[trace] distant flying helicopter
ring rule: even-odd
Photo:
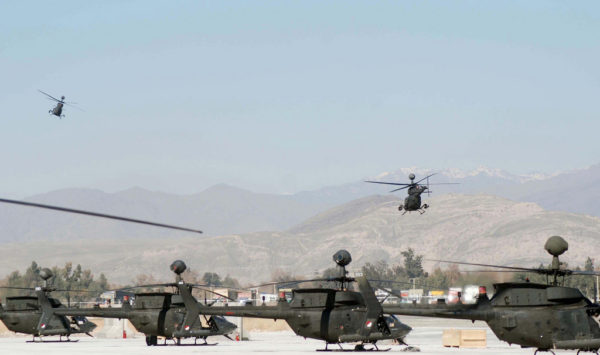
[[[429,185],[457,184],[459,183],[443,183],[429,184],[429,178],[437,174],[431,174],[415,182],[416,175],[412,173],[408,176],[411,182],[407,184],[408,183],[379,182],[381,181],[364,181],[370,183],[385,184],[389,185],[402,186],[389,192],[394,192],[408,188],[408,195],[405,199],[403,204],[398,207],[399,211],[404,210],[403,215],[407,212],[417,211],[421,214],[425,213],[425,210],[430,206],[427,204],[421,204],[421,194],[426,191],[430,194]],[[426,181],[426,184],[421,185],[421,181]]]
[[[65,96],[61,96],[61,100],[57,99],[50,95],[40,90],[37,90],[41,93],[47,96],[48,98],[49,99],[57,102],[56,106],[47,112],[49,113],[60,118],[66,117],[62,113],[64,105],[67,105],[78,109],[81,110],[81,109],[73,105],[77,103],[73,102],[67,102],[63,100],[65,100]]]

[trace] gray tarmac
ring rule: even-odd
[[[219,343],[213,346],[168,346],[146,347],[144,338],[140,336],[128,339],[77,337],[80,342],[70,343],[25,343],[31,338],[22,336],[15,336],[0,338],[0,354],[37,354],[52,355],[75,354],[126,354],[139,355],[168,353],[173,354],[240,354],[251,353],[255,354],[288,353],[311,353],[316,354],[315,350],[324,348],[323,342],[296,336],[290,331],[279,331],[275,332],[250,332],[249,336],[250,340],[239,342],[229,340],[223,337],[209,337],[209,343]],[[411,345],[420,349],[420,354],[488,354],[492,355],[507,354],[533,354],[535,349],[525,349],[499,341],[484,323],[476,322],[446,320],[424,319],[408,317],[402,317],[403,321],[414,328],[406,340]],[[448,348],[443,347],[441,340],[443,330],[448,328],[461,329],[485,329],[487,333],[487,349],[470,349]],[[392,348],[388,353],[409,353],[401,351],[407,347],[383,343],[378,345],[382,348]],[[556,354],[576,354],[571,351],[556,351]],[[349,349],[353,347],[348,344],[345,348]],[[184,343],[194,343],[188,340]]]

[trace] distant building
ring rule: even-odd
[[[132,302],[134,298],[136,293],[118,290],[116,291],[106,291],[101,294],[99,298],[101,302],[105,305],[116,304],[122,304],[125,298]]]

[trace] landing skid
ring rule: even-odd
[[[408,212],[412,212],[415,211],[420,213],[421,215],[425,213],[427,208],[430,207],[426,204],[423,204],[420,208],[416,209],[406,210],[408,209],[403,208],[403,206],[399,206],[398,210],[401,211],[405,211],[401,214],[404,215]]]
[[[598,355],[599,353],[598,349],[594,349],[588,350],[581,349],[577,351],[576,355],[579,355],[581,353],[590,352],[590,353]]]
[[[45,340],[41,337],[38,337],[34,336],[32,340],[29,340],[25,342],[28,343],[70,343],[68,342],[74,343],[79,341],[78,339],[76,340],[71,340],[68,336],[66,340],[63,340],[61,335],[58,340]],[[36,338],[39,338],[37,341]]]
[[[391,348],[379,349],[374,343],[372,348],[366,348],[365,349],[364,344],[360,344],[356,345],[354,349],[344,349],[340,343],[337,343],[339,349],[329,349],[328,347],[329,343],[326,343],[326,345],[324,349],[318,349],[315,351],[322,352],[372,352],[370,351],[377,352],[386,352],[392,349]]]
[[[169,339],[165,338],[164,343],[160,344],[156,343],[157,344],[153,344],[153,346],[214,346],[218,344],[219,343],[209,343],[205,340],[207,339],[200,338],[196,338],[195,337],[193,345],[192,343],[181,343],[181,338],[173,339]],[[205,342],[201,343],[197,343],[198,339],[201,339]],[[171,340],[175,343],[171,344],[168,344],[167,341]]]
[[[553,351],[549,349],[536,349],[534,353],[534,355],[537,355],[539,351],[539,353],[545,352],[548,352],[554,355],[555,355],[554,351]]]
[[[164,343],[162,344],[158,344],[154,346],[214,346],[219,344],[217,343],[191,343],[169,344]]]

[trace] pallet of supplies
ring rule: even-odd
[[[482,329],[465,329],[461,330],[453,329],[447,329],[443,331],[442,339],[443,347],[477,348],[484,348],[487,346],[486,331]]]

